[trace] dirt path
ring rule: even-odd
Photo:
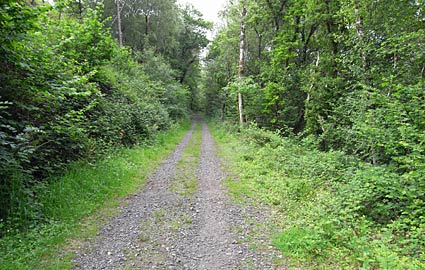
[[[221,167],[220,161],[215,154],[215,145],[206,124],[196,121],[176,149],[151,176],[144,190],[128,200],[128,204],[122,207],[120,214],[111,220],[99,233],[95,241],[88,243],[88,247],[80,251],[73,260],[76,269],[198,269],[202,270],[235,269],[279,269],[272,264],[276,256],[263,238],[250,241],[246,241],[255,227],[256,221],[265,217],[260,211],[251,209],[247,206],[237,205],[230,200],[222,186],[222,182],[226,176]],[[255,245],[256,251],[248,247],[254,243],[261,243]]]

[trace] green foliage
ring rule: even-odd
[[[0,14],[1,32],[0,81],[1,90],[0,99],[0,191],[0,219],[13,228],[25,230],[48,219],[39,211],[43,206],[36,203],[40,191],[35,188],[41,183],[48,185],[54,178],[49,177],[58,174],[72,162],[82,159],[95,159],[98,155],[121,146],[132,146],[154,138],[157,132],[169,128],[173,122],[185,117],[189,114],[190,91],[175,80],[175,72],[165,58],[157,55],[154,47],[140,56],[125,48],[118,48],[105,25],[108,21],[101,18],[102,6],[95,6],[92,10],[88,2],[82,1],[81,8],[68,1],[59,1],[55,7],[46,4],[33,7],[21,2],[8,2],[3,5]]]
[[[251,122],[249,121],[257,122],[261,119],[261,115],[257,112],[262,108],[255,104],[261,104],[262,96],[258,93],[260,89],[258,85],[251,77],[245,77],[241,79],[235,78],[231,81],[229,83],[223,90],[227,93],[227,97],[233,100],[237,100],[238,92],[241,92],[243,96],[244,104],[250,106],[246,106],[246,110],[244,112],[244,117],[246,121]],[[237,112],[235,112],[236,117]]]
[[[247,196],[273,206],[284,217],[277,222],[282,232],[273,238],[274,245],[308,269],[421,269],[425,266],[424,248],[425,244],[424,231],[424,216],[425,208],[422,182],[414,177],[424,178],[417,173],[409,175],[396,173],[389,166],[373,166],[358,159],[336,151],[322,152],[312,147],[310,139],[302,140],[293,137],[283,138],[278,134],[252,127],[243,130],[239,133],[225,133],[232,129],[227,127],[223,130],[216,126],[220,130],[213,132],[221,148],[222,155],[231,162],[230,169],[239,176],[237,180],[229,179],[228,184],[231,192],[240,197]]]
[[[281,234],[275,237],[275,244],[285,252],[305,262],[302,257],[311,258],[307,263],[312,269],[424,269],[424,196],[425,186],[424,133],[424,36],[423,27],[425,2],[421,1],[347,1],[341,0],[319,1],[312,0],[290,1],[247,1],[247,52],[245,73],[255,84],[255,90],[244,92],[244,110],[248,116],[248,121],[255,121],[258,126],[277,131],[290,138],[283,139],[274,134],[251,128],[242,130],[240,134],[246,144],[231,144],[235,161],[241,182],[229,182],[230,189],[237,194],[246,194],[283,209],[285,214]],[[235,1],[224,12],[225,25],[214,40],[206,70],[208,83],[205,96],[209,114],[236,120],[236,99],[232,93],[237,87],[230,79],[237,71],[238,42],[240,21],[239,9],[240,1]],[[294,139],[292,132],[300,136]],[[224,110],[229,105],[233,110]]]
[[[169,79],[176,80],[188,88],[183,91],[189,90],[190,95],[190,109],[195,111],[199,110],[199,84],[201,68],[199,58],[201,50],[205,48],[209,42],[205,33],[212,28],[212,24],[204,20],[201,13],[192,6],[188,5],[181,7],[173,0],[147,0],[145,1],[135,1],[122,5],[121,18],[123,41],[124,45],[131,47],[134,52],[143,54],[138,60],[143,63],[144,68],[153,80],[162,80],[167,88]],[[116,10],[115,1],[109,0],[105,2],[104,15],[112,18],[112,34],[116,36],[118,31],[116,31],[118,22]],[[176,117],[185,113],[181,108],[175,107],[173,113]],[[176,90],[183,93],[182,87],[174,82],[170,83]]]
[[[124,45],[129,47],[136,51],[143,51],[146,49],[153,48],[158,52],[164,55],[169,55],[178,44],[177,39],[178,34],[184,27],[181,20],[181,11],[175,0],[146,0],[144,1],[133,1],[121,6],[121,12],[123,40]],[[105,3],[104,13],[105,17],[109,17],[113,18],[111,29],[115,29],[112,32],[115,37],[117,36],[117,29],[116,6],[114,0],[107,0],[103,2]]]
[[[283,253],[288,254],[296,254],[297,256],[310,258],[315,255],[323,252],[323,250],[327,248],[326,243],[322,238],[313,231],[309,229],[297,228],[291,228],[281,234],[276,236],[274,240],[275,246],[280,249]]]
[[[143,72],[152,80],[156,82],[154,89],[155,89],[155,93],[162,93],[161,102],[165,104],[168,112],[171,118],[174,119],[187,118],[189,114],[191,100],[193,93],[190,92],[187,85],[179,83],[175,79],[177,71],[173,69],[163,57],[159,55],[155,55],[153,51],[147,49],[141,57],[143,63],[142,68]]]
[[[2,1],[0,15],[0,134],[0,263],[4,269],[64,269],[72,267],[57,251],[68,237],[79,233],[77,224],[80,220],[113,198],[133,192],[143,183],[147,174],[181,137],[183,130],[172,130],[171,139],[160,132],[173,126],[175,122],[187,117],[197,91],[197,79],[199,75],[198,54],[206,44],[205,30],[210,26],[193,10],[184,15],[172,0],[131,3],[124,6],[128,16],[124,16],[124,43],[132,46],[134,50],[118,47],[106,26],[111,20],[102,18],[102,12],[108,14],[112,1],[104,1],[105,7],[92,0],[73,1],[58,0],[53,7],[35,0],[30,7],[29,1]],[[127,9],[135,10],[138,4],[146,13],[146,28],[137,28],[143,21],[140,14],[130,14]],[[186,63],[185,81],[179,79],[181,70],[174,63]],[[155,147],[139,147],[154,142]],[[131,36],[141,30],[145,33],[139,36]],[[133,149],[122,150],[124,146]]]
[[[247,1],[247,52],[245,74],[257,84],[254,98],[246,93],[244,108],[249,122],[254,120],[259,126],[274,130],[290,127],[296,134],[315,135],[319,142],[318,147],[323,150],[339,149],[374,164],[391,164],[406,172],[423,166],[422,156],[424,127],[423,122],[423,109],[424,62],[423,1],[349,1],[335,0],[320,2],[312,0],[292,1],[260,1]],[[207,105],[216,104],[208,110],[210,115],[224,114],[233,119],[237,119],[235,109],[223,110],[230,103],[235,108],[236,102],[232,92],[231,78],[237,73],[238,65],[240,15],[238,11],[240,2],[236,0],[224,12],[226,26],[222,27],[211,45],[206,78],[210,82],[206,88]]]
[[[82,43],[87,45],[84,38],[92,38],[86,35],[76,37],[70,30],[57,35],[56,22],[47,16],[48,9],[43,7],[37,8],[11,4],[2,8],[2,23],[10,28],[1,39],[7,39],[1,59],[2,89],[1,99],[8,104],[2,111],[1,125],[3,136],[8,140],[1,145],[8,156],[2,160],[2,167],[10,163],[15,165],[5,172],[2,183],[2,203],[1,218],[7,217],[12,212],[19,220],[19,216],[26,222],[36,217],[28,217],[27,212],[21,205],[32,205],[24,202],[31,201],[35,194],[29,188],[33,183],[33,177],[43,177],[61,168],[70,161],[84,155],[85,148],[88,143],[88,138],[84,131],[85,113],[93,107],[93,98],[99,93],[95,85],[89,81],[94,71],[85,72],[76,64],[77,60],[72,53],[64,54],[65,49],[60,46],[60,40],[75,39],[75,44]],[[92,31],[98,32],[98,36],[102,39],[106,35],[101,24],[92,24],[97,19],[94,11],[81,25],[88,27]],[[14,17],[21,18],[28,23],[22,23],[22,29],[15,26]],[[65,28],[77,25],[70,20],[60,21]],[[16,15],[20,9],[26,17]],[[99,48],[92,44],[90,49],[95,50]],[[109,38],[109,46],[113,45]],[[101,62],[106,56],[102,55]]]
[[[96,228],[92,229],[85,224],[91,222],[82,219],[106,208],[114,207],[109,202],[117,199],[137,192],[144,184],[147,177],[152,171],[175,147],[187,131],[190,123],[188,122],[181,125],[175,125],[166,132],[159,133],[151,143],[129,149],[123,149],[113,152],[111,151],[101,159],[90,163],[86,161],[73,163],[66,170],[62,176],[49,179],[50,184],[38,183],[32,190],[36,191],[38,197],[32,202],[36,204],[36,209],[31,209],[26,205],[28,211],[43,215],[48,221],[42,224],[34,224],[25,232],[20,232],[16,226],[0,227],[8,231],[0,240],[0,263],[3,269],[26,269],[30,270],[39,269],[70,269],[74,266],[69,261],[74,254],[62,254],[68,247],[67,239],[71,237],[77,241],[82,241],[86,237],[93,237],[96,233]],[[93,220],[89,225],[93,227],[101,225],[99,220]],[[106,217],[101,215],[98,219],[102,220]],[[2,222],[1,226],[8,225]],[[13,223],[15,220],[8,219]]]
[[[94,110],[89,116],[92,121],[90,128],[90,134],[92,137],[99,138],[105,143],[115,145],[121,144],[130,146],[137,143],[142,138],[149,139],[159,130],[165,129],[170,125],[171,120],[167,111],[167,106],[163,105],[166,95],[166,90],[161,82],[152,81],[132,58],[130,54],[124,50],[120,50],[115,55],[110,64],[102,67],[94,79],[100,84],[103,94]],[[176,106],[181,105],[184,109],[184,104],[172,104]]]

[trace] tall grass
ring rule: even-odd
[[[70,243],[69,239],[74,239],[74,242],[80,242],[83,238],[93,236],[105,215],[114,215],[113,209],[119,201],[118,199],[136,192],[142,188],[145,183],[147,177],[174,148],[189,128],[189,122],[157,135],[156,139],[151,144],[138,146],[130,149],[121,149],[92,164],[83,161],[72,164],[62,176],[48,180],[52,184],[38,185],[34,194],[38,195],[33,201],[42,212],[38,214],[43,217],[44,222],[34,222],[26,232],[13,232],[13,226],[0,241],[0,266],[1,270],[52,269],[70,269],[72,265],[69,260],[72,254],[61,251],[65,245]]]

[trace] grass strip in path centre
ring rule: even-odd
[[[197,189],[198,185],[198,180],[197,171],[200,161],[201,148],[202,138],[202,124],[197,123],[194,129],[193,134],[186,149],[183,151],[182,156],[178,163],[176,170],[176,180],[171,184],[170,189],[175,192],[182,196],[189,195],[193,194]]]

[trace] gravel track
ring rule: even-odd
[[[182,195],[170,188],[175,181],[179,181],[177,170],[179,161],[186,147],[192,140],[195,125],[200,124],[200,120],[196,120],[189,131],[175,150],[150,177],[144,190],[128,199],[128,204],[121,207],[119,214],[103,227],[94,241],[87,243],[87,248],[79,250],[73,261],[76,269],[198,269],[202,270],[235,269],[285,269],[272,264],[278,256],[265,238],[257,235],[253,240],[251,233],[258,230],[256,224],[264,222],[268,215],[260,209],[235,203],[228,197],[222,183],[226,176],[215,153],[215,145],[206,124],[202,122],[202,141],[199,165],[190,172],[198,176],[198,188],[196,192]],[[255,245],[255,251],[248,246]]]

